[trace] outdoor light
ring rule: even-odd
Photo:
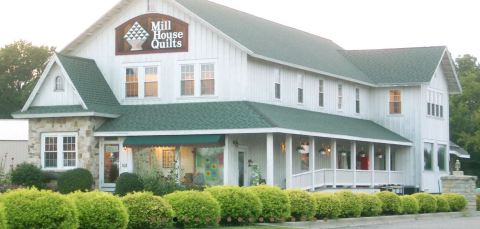
[[[284,153],[286,152],[286,145],[283,141],[280,146],[281,152]]]

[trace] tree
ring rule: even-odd
[[[15,42],[0,49],[0,118],[5,118],[9,117],[11,113],[19,110],[25,102],[46,65],[49,56],[52,55],[55,49],[53,47],[41,46],[34,46],[30,43],[22,40]]]

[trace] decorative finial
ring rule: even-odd
[[[455,171],[460,171],[461,165],[460,161],[457,159],[455,163]]]

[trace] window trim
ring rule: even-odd
[[[303,73],[297,73],[297,88],[296,92],[297,96],[297,104],[301,105],[305,104],[305,89],[304,91],[305,83],[305,74]]]
[[[445,107],[443,102],[444,98],[444,93],[438,90],[437,90],[429,88],[427,89],[426,98],[427,109],[426,112],[426,116],[430,118],[440,119],[444,119],[444,107]]]
[[[389,89],[388,92],[387,97],[388,95],[388,101],[387,108],[388,112],[387,113],[391,116],[398,116],[403,114],[403,91],[400,89]],[[393,91],[397,91],[399,92],[399,96],[400,98],[398,102],[400,103],[400,112],[398,112],[392,113],[390,107],[392,103],[395,103],[395,101],[390,100],[392,99],[391,94]]]
[[[53,132],[49,133],[42,133],[41,136],[40,152],[41,152],[40,158],[41,160],[41,169],[47,171],[61,171],[73,169],[78,168],[78,162],[79,164],[78,155],[79,154],[78,147],[78,132]],[[45,139],[48,137],[57,137],[57,167],[45,167]],[[63,140],[64,137],[75,137],[75,166],[64,166],[63,159],[64,159]]]
[[[162,71],[161,62],[143,62],[141,63],[126,63],[122,64],[122,68],[123,72],[122,74],[123,78],[122,81],[123,101],[147,100],[157,100],[161,99],[161,81]],[[157,96],[145,96],[145,69],[151,67],[157,67]],[[138,77],[137,81],[138,85],[138,93],[137,97],[126,97],[126,68],[137,68],[138,73]]]
[[[343,111],[344,95],[344,88],[342,83],[338,83],[337,86],[337,96],[336,105],[337,111]]]
[[[436,145],[434,141],[424,140],[422,146],[423,144],[422,151],[422,163],[423,161],[422,167],[422,171],[425,172],[435,172],[436,164],[435,158],[436,150],[435,152],[436,147],[435,147]],[[432,148],[431,149],[432,151],[430,157],[431,162],[431,166],[429,170],[425,169],[425,156],[424,158],[425,150],[425,145],[427,144],[431,144]]]
[[[200,59],[198,60],[183,60],[174,62],[176,66],[175,69],[175,90],[176,100],[185,100],[204,99],[217,98],[219,89],[218,85],[219,79],[219,66],[216,59]],[[201,64],[214,64],[214,95],[201,95]],[[190,64],[194,65],[194,95],[185,95],[185,96],[181,94],[181,66]]]
[[[443,142],[437,142],[436,145],[436,167],[437,167],[439,172],[448,172],[449,169],[448,168],[449,165],[447,157],[448,157],[448,144],[447,144]],[[440,146],[445,146],[444,158],[443,161],[444,159],[443,167],[444,165],[443,171],[440,167],[439,158],[440,158],[438,153],[439,153]]]
[[[323,79],[319,79],[318,82],[319,87],[318,88],[318,105],[320,108],[324,108],[325,106],[325,81]],[[322,98],[320,101],[320,97]]]
[[[55,78],[54,92],[64,92],[65,90],[65,78],[63,76],[59,75],[58,74]],[[59,87],[58,80],[61,80],[60,84],[61,86],[61,88]]]
[[[355,89],[355,114],[360,114],[361,112],[360,95],[360,89],[361,88],[357,87]]]
[[[214,63],[209,62],[199,63],[200,71],[200,80],[199,78],[200,84],[200,88],[199,86],[200,93],[200,97],[213,96],[217,95],[216,94],[216,85],[217,77],[216,72],[217,74],[216,68],[216,64]],[[213,93],[211,94],[203,94],[202,91],[202,82],[205,80],[213,80]],[[202,68],[205,65],[212,65],[213,69],[213,77],[211,78],[203,79],[202,76],[203,73]],[[194,75],[195,73],[195,64],[194,66]],[[194,81],[195,79],[195,74],[194,76]]]
[[[143,89],[143,98],[147,99],[156,98],[160,97],[160,67],[157,65],[154,65],[150,66],[146,66],[142,68],[144,68],[144,72]],[[156,96],[147,96],[146,93],[146,84],[148,83],[152,83],[155,82],[157,83],[157,87]],[[146,72],[147,68],[152,68],[156,69],[156,81],[147,81],[146,76],[147,76]]]
[[[273,83],[274,88],[273,89],[273,99],[280,101],[282,97],[281,82],[282,82],[281,77],[281,71],[279,68],[275,68],[274,70]],[[278,86],[278,98],[277,95],[277,84]]]

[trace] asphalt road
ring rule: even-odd
[[[404,222],[397,223],[393,224],[381,224],[364,226],[352,227],[347,228],[360,229],[418,229],[476,229],[480,229],[480,216],[476,216],[474,217],[447,218],[441,219],[426,219]]]

